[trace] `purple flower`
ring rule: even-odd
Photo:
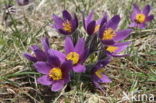
[[[125,42],[121,43],[116,43],[112,45],[109,45],[106,47],[106,51],[107,55],[115,57],[121,57],[126,56],[128,55],[124,55],[118,54],[121,52],[126,49],[131,42]]]
[[[24,6],[30,3],[30,0],[17,0],[15,1],[19,4],[17,5]]]
[[[63,18],[61,18],[55,15],[53,15],[54,24],[53,27],[60,33],[66,35],[72,34],[76,29],[78,26],[78,20],[76,15],[74,13],[74,17],[72,17],[70,13],[66,10],[65,10],[61,13],[63,14]]]
[[[141,9],[135,4],[133,6],[133,11],[130,18],[131,18],[132,23],[128,26],[131,27],[145,28],[146,26],[146,22],[151,22],[149,21],[153,20],[154,16],[153,15],[149,15],[151,8],[151,6],[150,5],[146,5],[143,10],[139,10]]]
[[[65,48],[64,46],[66,56],[66,60],[71,60],[73,65],[73,71],[76,72],[85,72],[86,68],[83,64],[87,57],[88,51],[88,50],[85,46],[85,40],[82,38],[79,39],[75,46],[74,45],[70,37],[66,37],[65,42]]]
[[[100,85],[98,84],[101,83],[109,83],[112,81],[108,78],[110,77],[108,77],[103,73],[105,72],[104,68],[110,61],[110,59],[105,59],[107,60],[102,60],[97,63],[92,70],[92,77],[91,78],[96,87],[101,89]]]
[[[109,21],[102,26],[99,31],[99,37],[103,43],[103,44],[108,45],[112,45],[116,42],[123,40],[129,36],[132,31],[132,29],[118,30],[116,30],[120,21],[120,17],[117,15],[113,17],[109,20]]]
[[[107,16],[105,13],[102,19],[101,18],[95,21],[94,18],[94,12],[92,11],[88,16],[83,19],[84,28],[89,35],[91,35],[97,33],[99,30],[101,25],[103,25],[107,20]]]
[[[24,57],[33,62],[42,61],[46,61],[47,60],[48,52],[49,47],[50,49],[48,38],[43,38],[41,41],[43,46],[44,50],[43,50],[36,45],[31,46],[30,48],[33,52],[34,54],[33,55],[29,53],[24,53]]]
[[[67,60],[72,61],[73,69],[74,72],[85,72],[86,68],[83,64],[87,57],[88,51],[87,47],[86,49],[85,46],[85,42],[83,38],[80,38],[76,44],[75,47],[70,37],[66,37],[65,42],[64,48],[65,50],[65,54],[63,54],[63,53],[56,50],[51,49],[47,52],[51,55],[56,56],[58,57],[60,61],[65,61]]]
[[[71,61],[67,61],[61,62],[58,57],[50,55],[48,57],[48,61],[46,62],[39,61],[34,64],[34,66],[38,72],[43,74],[43,76],[41,76],[41,77],[37,79],[38,83],[43,84],[41,85],[51,86],[51,91],[57,91],[61,90],[64,86],[66,84],[70,81],[70,70],[72,70],[72,65]]]

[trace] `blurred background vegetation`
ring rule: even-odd
[[[94,87],[90,81],[78,81],[76,80],[69,84],[66,89],[58,93],[51,92],[49,88],[36,84],[36,78],[40,75],[36,73],[30,62],[28,61],[22,56],[23,52],[27,52],[30,45],[35,44],[40,44],[40,38],[46,36],[50,38],[51,47],[62,51],[63,43],[63,37],[60,35],[53,29],[49,25],[53,23],[51,16],[53,14],[61,15],[62,10],[66,9],[71,12],[77,14],[79,21],[81,21],[80,25],[82,25],[82,16],[83,14],[87,15],[91,10],[94,10],[96,18],[102,17],[103,13],[107,12],[111,18],[114,15],[119,14],[122,18],[119,29],[123,29],[126,28],[130,22],[129,17],[132,10],[132,4],[136,3],[142,8],[148,4],[152,6],[152,13],[156,16],[156,0],[32,0],[28,5],[22,6],[18,5],[15,0],[0,0],[0,102],[3,103],[118,103],[116,102],[125,103],[129,103],[130,101],[124,99],[125,93],[129,96],[130,93],[133,92],[141,91],[141,93],[150,94],[156,94],[156,20],[154,20],[150,23],[146,29],[141,30],[137,30],[126,40],[132,41],[132,45],[124,52],[130,54],[130,57],[120,58],[114,58],[112,63],[109,64],[106,68],[106,74],[114,81],[109,84],[100,84],[104,88],[104,92],[100,91]],[[79,29],[85,36],[86,34],[82,26],[79,26]]]

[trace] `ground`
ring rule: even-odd
[[[131,93],[146,94],[148,95],[153,94],[156,98],[156,24],[155,26],[156,20],[154,20],[150,23],[149,23],[147,28],[142,30],[135,30],[129,38],[127,38],[127,41],[132,41],[132,43],[128,49],[124,52],[131,55],[123,58],[114,58],[112,62],[106,67],[106,74],[112,79],[112,83],[106,84],[100,84],[104,89],[103,91],[97,90],[94,86],[90,81],[84,80],[80,81],[79,79],[74,80],[60,92],[56,93],[50,91],[50,88],[37,84],[36,80],[40,74],[36,72],[32,66],[32,63],[27,60],[23,57],[23,53],[28,51],[28,47],[33,44],[40,44],[40,38],[46,36],[50,38],[51,47],[59,50],[63,50],[63,39],[64,37],[59,34],[53,29],[50,26],[53,22],[51,15],[54,14],[61,15],[61,11],[65,9],[69,11],[78,15],[78,19],[82,21],[82,11],[88,13],[89,11],[94,10],[97,18],[102,16],[103,12],[108,12],[109,15],[112,16],[116,14],[120,14],[122,21],[120,24],[120,29],[128,28],[127,27],[130,22],[129,17],[132,8],[132,4],[136,3],[143,8],[144,6],[148,4],[152,6],[152,13],[156,15],[156,1],[152,0],[85,0],[35,0],[26,6],[18,6],[14,0],[10,0],[13,7],[8,9],[11,11],[16,11],[10,14],[9,15],[7,7],[4,5],[9,3],[5,0],[1,0],[0,3],[0,70],[0,102],[3,103],[131,103],[131,101],[124,98],[125,96],[132,97]],[[79,26],[79,30],[86,35],[82,26]]]

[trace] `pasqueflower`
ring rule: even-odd
[[[131,29],[119,30],[117,30],[118,25],[120,21],[120,17],[117,15],[115,16],[114,16],[106,23],[100,28],[99,33],[99,37],[103,43],[103,44],[108,45],[112,45],[116,42],[123,40],[129,36],[132,31]]]
[[[85,46],[85,40],[82,38],[79,39],[75,46],[74,45],[70,37],[66,37],[64,46],[65,52],[65,54],[62,53],[62,52],[55,50],[51,49],[49,50],[49,54],[57,56],[61,62],[62,61],[68,60],[72,61],[73,69],[74,72],[85,72],[86,68],[83,64],[87,57],[88,51],[87,47],[86,49]]]
[[[116,44],[106,46],[106,52],[108,56],[119,57],[127,56],[127,54],[125,55],[118,54],[127,48],[131,42],[123,42],[121,43],[114,43]]]
[[[99,83],[110,83],[111,81],[111,79],[103,73],[105,73],[104,67],[110,62],[110,59],[105,59],[107,60],[102,60],[100,61],[93,67],[92,72],[92,77],[91,78],[93,82],[97,88],[101,88],[100,87]]]
[[[133,6],[133,11],[130,18],[132,22],[129,26],[130,27],[134,27],[145,28],[146,27],[146,23],[151,21],[152,19],[153,21],[154,16],[153,15],[149,15],[149,14],[151,10],[151,6],[150,5],[146,5],[143,10],[139,10],[141,9],[135,4]]]
[[[88,50],[85,46],[85,40],[82,38],[79,39],[75,46],[74,45],[71,39],[72,38],[66,37],[65,42],[65,48],[64,46],[66,56],[66,60],[71,60],[73,65],[73,70],[76,72],[85,72],[86,68],[83,64],[87,57],[88,51]]]
[[[47,54],[49,47],[50,49],[48,38],[43,38],[41,41],[41,42],[43,46],[43,51],[40,47],[39,49],[39,46],[35,45],[33,45],[29,48],[33,51],[33,54],[28,53],[24,53],[24,57],[33,62],[42,61],[46,61],[47,60],[48,52]]]
[[[73,18],[72,15],[66,10],[65,10],[61,13],[63,14],[63,18],[61,18],[55,15],[52,16],[54,21],[53,27],[60,33],[66,35],[72,34],[76,29],[78,26],[78,20],[76,14],[75,16],[75,13]]]
[[[92,11],[88,16],[83,19],[84,29],[86,30],[87,34],[91,35],[97,33],[99,30],[101,25],[103,25],[107,20],[107,16],[108,15],[104,14],[103,18],[97,19],[99,20],[94,20],[94,12]]]
[[[71,61],[67,61],[61,62],[58,58],[58,57],[51,55],[48,56],[48,60],[47,62],[39,61],[34,64],[34,66],[38,72],[43,74],[43,76],[42,76],[37,79],[38,83],[43,84],[41,85],[51,86],[51,91],[57,91],[61,90],[64,86],[66,84],[70,81],[70,70],[72,70],[72,65]]]

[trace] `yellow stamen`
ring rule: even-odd
[[[63,76],[62,71],[60,68],[56,67],[55,67],[51,69],[49,73],[49,77],[50,77],[54,80],[58,80],[62,79]]]
[[[135,18],[138,23],[142,23],[146,21],[145,20],[146,18],[144,14],[137,14],[136,17],[137,18]]]
[[[100,27],[100,25],[96,25],[94,31],[94,33],[98,32]]]
[[[74,52],[69,52],[71,53],[67,54],[66,58],[67,60],[71,60],[72,62],[72,64],[77,64],[80,58],[80,55],[78,53]]]
[[[67,20],[67,22],[66,20],[63,24],[63,29],[68,32],[71,32],[72,31],[72,27],[71,22]]]
[[[95,73],[97,77],[102,78],[103,77],[104,69],[102,68],[100,69],[98,69]]]
[[[109,46],[105,49],[110,52],[111,52],[111,53],[116,51],[118,48],[118,47],[113,46]]]
[[[114,35],[115,37],[116,35],[115,31],[111,28],[109,28],[105,30],[103,34],[102,40],[109,40],[113,39]]]

